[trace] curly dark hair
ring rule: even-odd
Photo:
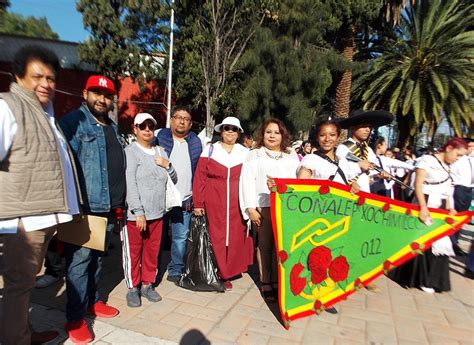
[[[269,124],[274,123],[279,127],[279,131],[282,137],[282,139],[280,147],[281,151],[286,152],[284,153],[289,153],[289,147],[291,138],[287,129],[285,125],[281,120],[274,118],[266,119],[259,129],[257,133],[256,144],[256,148],[264,147],[264,137],[265,131]]]
[[[13,70],[14,75],[20,79],[25,77],[26,69],[28,64],[32,61],[39,61],[46,65],[50,65],[53,69],[57,78],[61,68],[58,58],[54,52],[41,46],[35,45],[29,45],[21,48],[17,51],[14,57]]]
[[[342,129],[341,128],[340,123],[329,117],[322,117],[317,123],[316,121],[314,133],[316,133],[312,139],[314,142],[313,141],[313,146],[318,148],[319,147],[318,136],[319,138],[319,133],[322,127],[331,125],[335,127],[338,135],[340,137]]]

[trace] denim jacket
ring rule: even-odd
[[[83,207],[85,212],[95,212],[100,213],[110,211],[110,200],[108,179],[107,160],[106,143],[103,129],[90,112],[85,102],[80,108],[67,114],[60,119],[59,124],[73,152],[76,161],[80,187],[83,198]],[[111,121],[117,137],[123,148],[124,144],[123,140],[119,135],[117,125]]]

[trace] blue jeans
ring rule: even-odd
[[[171,254],[171,260],[168,266],[168,275],[171,276],[182,275],[184,268],[184,258],[187,238],[189,233],[189,225],[192,212],[180,207],[175,207],[167,215],[168,220],[165,224],[169,222],[171,223],[172,231]]]
[[[101,270],[103,252],[96,250],[67,243],[66,242],[64,247],[66,263],[66,291],[67,295],[66,316],[68,322],[75,322],[83,319],[86,312],[87,307],[91,306],[99,300],[98,286]],[[106,231],[105,248],[107,248],[113,228],[116,222],[114,211],[109,213],[95,213],[91,215],[94,215],[108,218]]]

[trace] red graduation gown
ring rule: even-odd
[[[204,150],[198,162],[193,184],[193,202],[195,208],[204,208],[208,219],[210,238],[217,261],[220,276],[225,280],[247,271],[247,267],[253,263],[253,239],[247,230],[247,225],[242,217],[239,205],[239,182],[242,165],[249,151],[240,144],[235,144],[230,154],[221,147],[220,143],[215,143],[211,150],[209,146]]]

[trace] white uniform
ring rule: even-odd
[[[332,176],[332,181],[340,183],[345,185],[348,181],[354,177],[349,166],[349,162],[347,161],[345,157],[338,157],[338,165],[340,169],[344,175],[346,182],[338,171],[337,166],[320,156],[316,154],[309,154],[304,157],[301,162],[299,166],[298,170],[302,167],[307,169],[312,172],[312,178],[322,180],[330,180]]]
[[[358,163],[349,161],[350,174],[353,176],[358,176],[357,180],[356,180],[360,187],[362,191],[370,193],[370,175],[374,175],[379,174],[375,171],[371,170],[368,175],[367,173],[362,173]],[[351,151],[346,145],[342,144],[337,147],[336,154],[339,157],[345,157]],[[378,161],[376,155],[370,147],[367,147],[368,153],[368,161],[377,165]],[[349,141],[356,143],[351,137]]]

